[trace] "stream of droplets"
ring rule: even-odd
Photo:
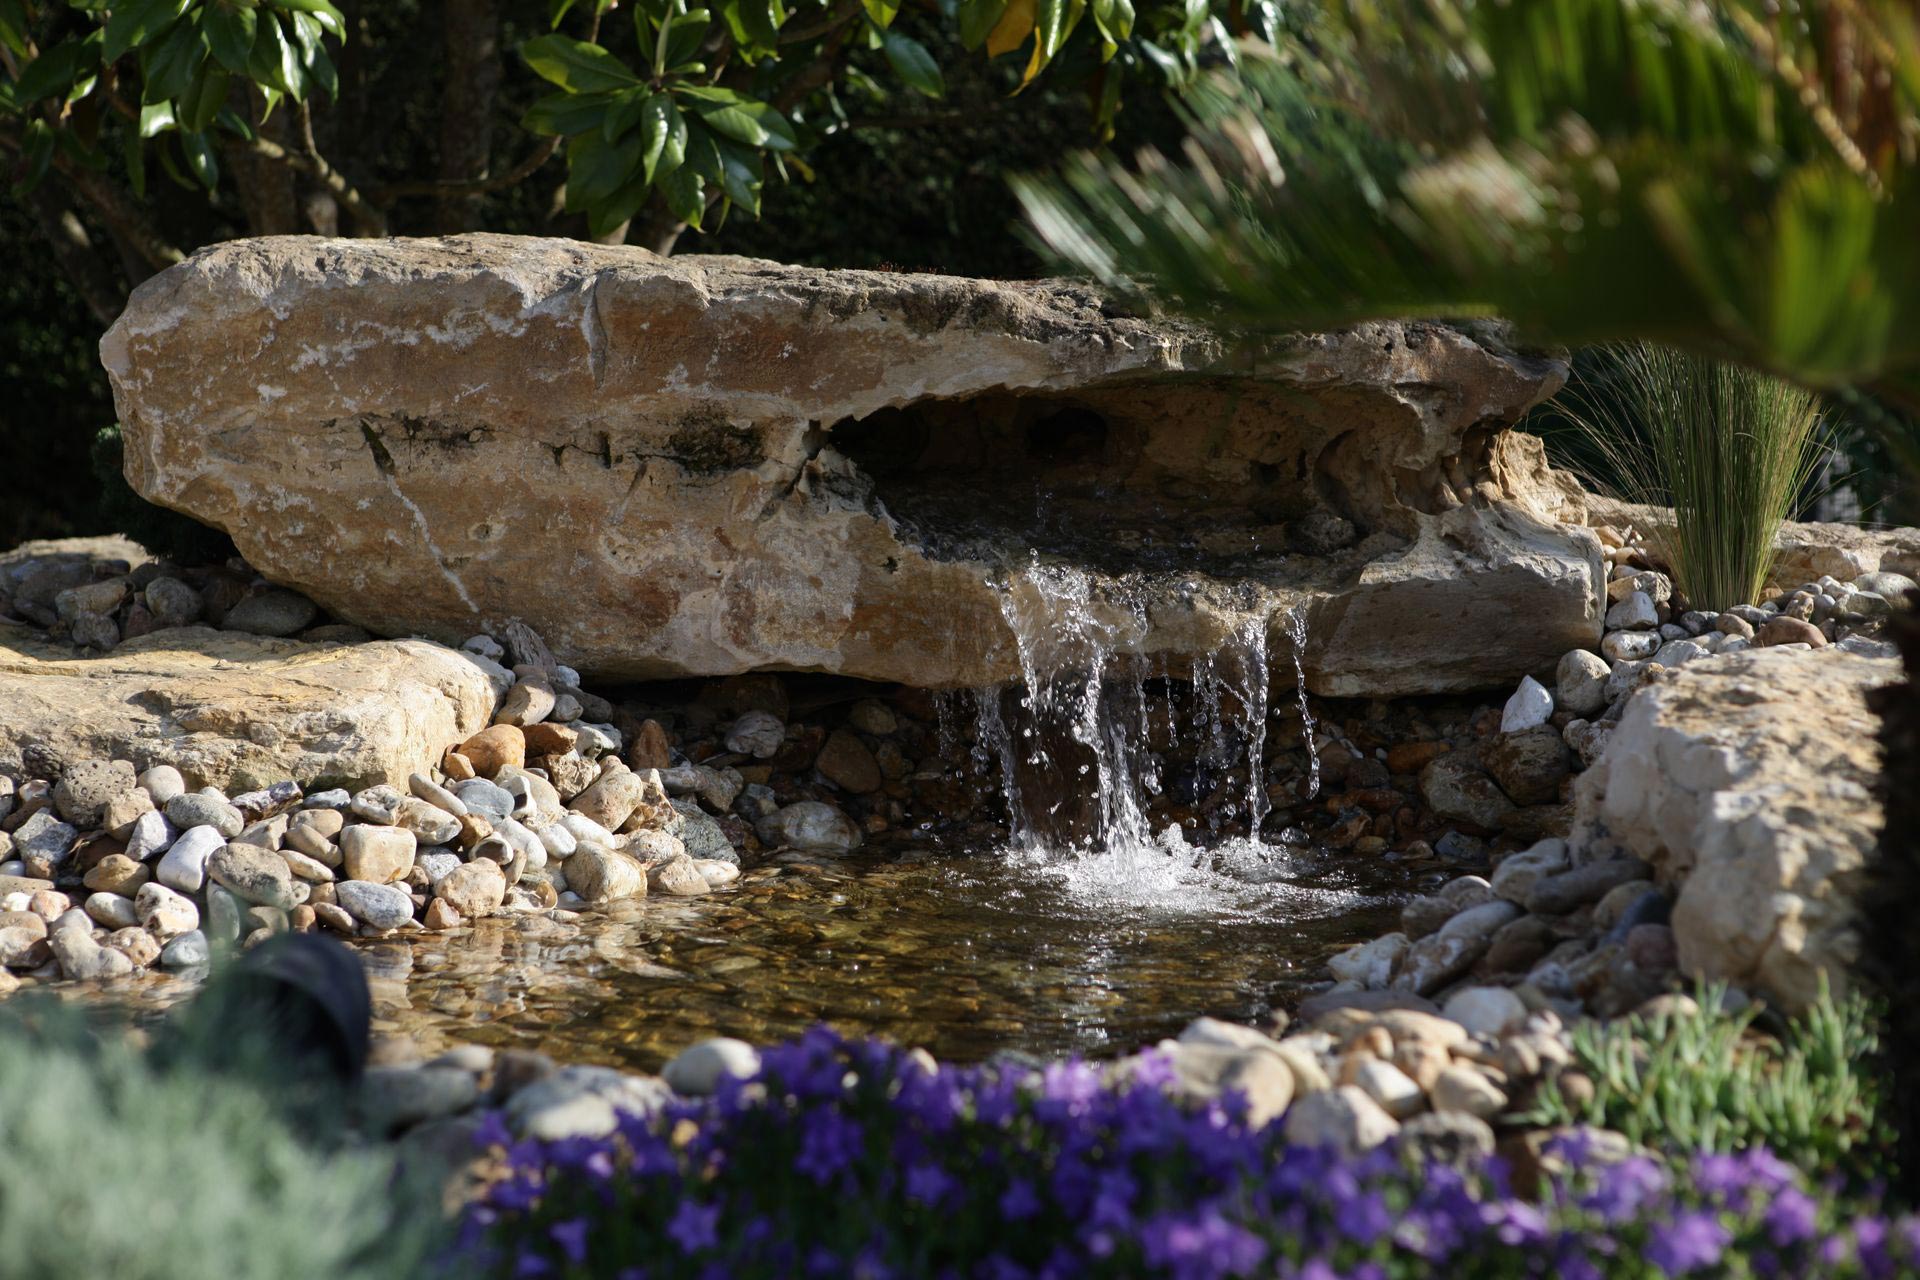
[[[1226,816],[1245,819],[1247,832],[1207,847],[1194,842],[1175,824],[1155,831],[1148,817],[1149,799],[1163,787],[1159,762],[1148,744],[1155,711],[1174,716],[1169,664],[1144,655],[1154,584],[1143,578],[1102,579],[1074,566],[1042,563],[1037,556],[999,583],[1001,609],[1016,642],[1023,677],[1018,714],[1010,724],[999,689],[976,690],[973,759],[978,772],[998,772],[1009,815],[1013,855],[1087,896],[1213,911],[1247,907],[1249,885],[1267,900],[1281,892],[1295,854],[1284,834],[1261,830],[1271,811],[1263,767],[1269,720],[1270,634],[1277,616],[1290,644],[1310,765],[1308,798],[1318,791],[1319,765],[1304,678],[1305,619],[1302,611],[1262,598],[1236,610],[1227,644],[1191,658],[1192,716],[1174,732],[1197,735],[1196,765],[1216,777],[1240,769],[1246,778],[1244,803],[1229,805]],[[1068,739],[1079,745],[1072,759],[1055,759],[1046,744]],[[1165,707],[1156,708],[1150,683],[1167,688]],[[1023,787],[1022,777],[1051,779],[1052,787]]]

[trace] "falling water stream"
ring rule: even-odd
[[[1043,563],[1036,553],[998,582],[1001,608],[1017,649],[1023,679],[1014,697],[1020,715],[1009,723],[1000,690],[976,691],[976,760],[997,759],[1008,813],[1012,853],[1059,876],[1078,891],[1102,896],[1218,906],[1218,879],[1276,883],[1293,852],[1283,833],[1269,841],[1262,827],[1271,811],[1264,771],[1271,677],[1269,635],[1278,617],[1291,643],[1305,740],[1311,757],[1309,798],[1319,787],[1313,720],[1304,694],[1304,613],[1250,589],[1221,610],[1225,644],[1184,658],[1193,694],[1191,722],[1178,728],[1194,736],[1197,765],[1215,776],[1244,772],[1244,799],[1225,806],[1225,818],[1245,820],[1245,833],[1204,848],[1174,824],[1155,829],[1146,812],[1164,784],[1160,762],[1150,747],[1153,682],[1167,687],[1171,659],[1147,654],[1153,626],[1150,610],[1170,584],[1151,577],[1100,578],[1077,566]],[[1191,596],[1195,585],[1174,583],[1174,590]]]

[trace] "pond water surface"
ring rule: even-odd
[[[831,862],[796,858],[761,867],[707,898],[651,898],[575,919],[497,917],[459,934],[364,947],[375,989],[377,1028],[437,1045],[459,1041],[538,1049],[560,1059],[653,1070],[694,1039],[725,1034],[760,1043],[795,1035],[817,1021],[925,1047],[942,1059],[973,1062],[998,1052],[1108,1055],[1171,1035],[1200,1014],[1258,1022],[1319,976],[1328,953],[1393,926],[1408,872],[1377,861],[1241,843],[1205,856],[1186,850],[1133,852],[1117,867],[1111,855],[1066,857],[1002,851],[948,853],[897,846]]]

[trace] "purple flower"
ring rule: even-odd
[[[1033,1217],[1041,1211],[1043,1204],[1032,1182],[1025,1178],[1014,1178],[999,1198],[998,1205],[1001,1216],[1011,1222],[1019,1222]]]
[[[718,1244],[718,1223],[721,1211],[719,1205],[703,1206],[691,1199],[682,1199],[667,1227],[667,1234],[680,1248],[682,1253],[690,1255]]]
[[[590,1227],[586,1218],[574,1218],[553,1224],[549,1229],[549,1234],[570,1263],[577,1266],[583,1264],[586,1258]]]
[[[1672,1222],[1655,1225],[1646,1249],[1646,1257],[1669,1276],[1678,1276],[1712,1266],[1718,1262],[1731,1238],[1731,1232],[1709,1212],[1687,1211],[1676,1215]]]
[[[937,1165],[923,1163],[909,1166],[906,1176],[906,1194],[908,1198],[930,1206],[938,1206],[958,1185],[953,1178]]]
[[[1783,1247],[1804,1242],[1813,1236],[1817,1221],[1818,1206],[1812,1198],[1797,1188],[1787,1187],[1776,1195],[1763,1217],[1768,1237],[1776,1246]]]
[[[818,1107],[809,1111],[803,1119],[801,1149],[795,1161],[796,1168],[823,1186],[850,1166],[862,1149],[864,1132],[860,1124],[831,1107]]]
[[[1645,1156],[1632,1156],[1601,1174],[1599,1185],[1583,1199],[1582,1206],[1597,1214],[1608,1224],[1618,1224],[1636,1217],[1646,1202],[1666,1189],[1668,1182],[1667,1176],[1653,1159]]]
[[[482,1148],[505,1147],[511,1144],[513,1140],[512,1134],[503,1114],[498,1111],[488,1111],[482,1117],[474,1132],[474,1142]]]

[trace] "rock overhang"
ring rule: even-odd
[[[1084,286],[791,268],[736,258],[660,258],[641,250],[486,235],[421,241],[256,240],[214,247],[144,284],[101,345],[126,433],[128,477],[145,496],[227,530],[257,568],[371,630],[457,640],[521,618],[578,668],[606,679],[728,674],[751,669],[819,670],[932,687],[996,684],[1019,672],[994,581],[1032,550],[1135,579],[1154,595],[1144,648],[1204,654],[1250,592],[1306,609],[1308,686],[1326,694],[1420,693],[1501,683],[1599,637],[1602,567],[1593,537],[1552,519],[1567,495],[1531,440],[1506,429],[1565,376],[1561,361],[1508,347],[1498,328],[1406,322],[1234,344],[1190,324],[1124,315]]]

